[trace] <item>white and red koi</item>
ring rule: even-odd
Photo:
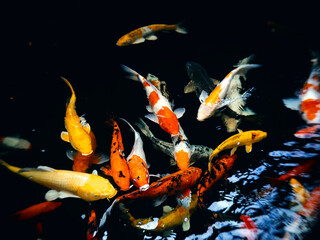
[[[202,91],[200,96],[199,99],[201,103],[201,104],[198,110],[197,119],[199,121],[203,121],[208,118],[209,118],[214,115],[215,111],[220,108],[227,105],[232,102],[232,101],[225,99],[226,97],[232,80],[236,74],[244,75],[249,69],[255,68],[261,66],[257,64],[243,64],[238,67],[230,72],[216,87],[209,95],[206,91]]]
[[[170,103],[152,83],[138,73],[128,67],[124,65],[121,65],[124,71],[130,74],[130,78],[137,81],[140,81],[145,88],[146,94],[150,104],[150,108],[147,109],[153,113],[146,115],[147,118],[159,124],[162,129],[172,135],[179,135],[179,125],[178,118],[182,117],[184,113],[185,109],[183,108],[178,108],[173,113]]]

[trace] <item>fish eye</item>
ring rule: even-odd
[[[252,139],[255,139],[257,135],[258,134],[252,133]]]

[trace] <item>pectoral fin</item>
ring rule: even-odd
[[[178,119],[182,117],[183,116],[185,112],[185,108],[178,108],[174,110],[174,112],[176,115]]]
[[[68,132],[64,131],[62,131],[60,137],[61,135],[61,138],[63,141],[70,142],[69,136]]]
[[[139,38],[133,42],[133,44],[137,44],[141,43],[145,41],[145,38]]]
[[[201,103],[205,101],[208,97],[208,93],[206,91],[202,90],[201,95],[200,94],[199,99]]]
[[[84,130],[89,134],[91,130],[91,128],[89,124],[90,123],[86,123],[83,127]]]
[[[145,117],[154,122],[158,124],[159,124],[159,122],[157,116],[154,114],[148,114],[146,115],[145,116]]]
[[[46,193],[45,198],[48,201],[53,201],[57,199],[58,198],[62,199],[67,198],[73,197],[74,198],[78,198],[80,197],[76,195],[69,192],[62,191],[50,190]]]
[[[252,144],[247,144],[245,147],[247,153],[250,153],[252,150]]]
[[[188,220],[183,222],[182,227],[183,231],[188,231],[190,228],[190,221],[191,220],[187,219]]]
[[[157,40],[157,36],[153,35],[150,35],[145,38],[148,40]]]
[[[236,147],[232,148],[232,149],[230,153],[231,156],[234,154],[237,149],[237,147]]]
[[[109,176],[113,176],[111,167],[109,165],[105,165],[107,166],[101,168],[101,169],[105,175]]]

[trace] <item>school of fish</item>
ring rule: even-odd
[[[135,124],[143,135],[126,119],[113,116],[106,120],[106,126],[112,128],[111,146],[104,146],[105,153],[96,153],[97,144],[95,136],[90,125],[83,116],[79,116],[76,110],[76,93],[69,80],[62,78],[71,91],[71,97],[67,103],[64,120],[66,131],[62,131],[60,136],[63,141],[69,143],[74,150],[67,150],[66,154],[73,162],[72,170],[57,170],[47,166],[23,168],[13,166],[1,159],[0,164],[11,172],[50,189],[45,196],[46,202],[40,203],[11,215],[11,221],[26,221],[51,212],[63,205],[63,199],[71,197],[78,198],[88,202],[106,199],[107,208],[100,220],[97,217],[95,211],[91,210],[88,224],[87,239],[101,239],[99,232],[107,223],[108,216],[113,214],[115,206],[121,212],[120,216],[138,231],[157,232],[165,232],[181,225],[184,232],[190,230],[190,216],[197,211],[204,211],[208,208],[206,197],[219,181],[223,181],[236,162],[246,161],[234,155],[238,147],[245,146],[246,153],[252,152],[253,146],[267,137],[267,132],[260,130],[249,130],[243,131],[238,128],[239,122],[247,117],[256,114],[246,106],[246,99],[254,93],[254,89],[243,89],[242,82],[249,70],[259,71],[260,64],[253,64],[251,56],[240,61],[221,81],[210,78],[200,64],[193,62],[186,62],[186,70],[191,80],[184,89],[185,93],[195,92],[200,101],[200,106],[194,116],[200,123],[214,116],[220,116],[227,132],[232,135],[220,144],[212,138],[209,146],[191,144],[183,129],[179,120],[185,114],[186,108],[174,108],[167,89],[167,83],[150,74],[146,78],[128,66],[120,65],[128,78],[141,83],[147,97],[148,104],[146,108],[149,113],[145,117],[155,123],[172,139],[168,142],[155,137],[150,128],[139,116]],[[297,98],[283,99],[284,105],[293,110],[299,110],[307,126],[293,134],[298,138],[312,138],[319,141],[320,135],[320,70],[319,59],[314,59],[310,76],[304,84]],[[318,164],[316,158],[303,163],[277,178],[265,177],[273,188],[281,184],[289,183],[295,198],[295,210],[300,217],[315,218],[320,207],[319,187],[309,192],[296,178]],[[132,31],[124,35],[115,44],[120,47],[144,42],[146,40],[157,40],[156,33],[164,31],[175,31],[186,35],[188,31],[179,24],[170,25],[162,24],[153,24]],[[169,196],[174,196],[178,202],[177,207],[163,206],[163,216],[141,218],[135,217],[128,206],[143,200],[152,199],[154,206],[162,205]],[[167,155],[166,161],[176,170],[165,175],[157,175],[149,173],[149,163],[152,163],[152,156],[147,155],[144,150],[143,138],[149,139],[155,149]],[[0,138],[1,144],[11,149],[31,149],[31,143],[24,139],[8,136]],[[248,215],[241,215],[238,221],[243,221],[242,227],[248,230],[247,239],[254,239],[258,231],[255,222]],[[123,143],[128,136],[122,135],[120,127],[129,129],[134,134],[134,142],[130,153],[126,157]],[[299,224],[302,219],[298,218],[290,225]],[[283,238],[290,237],[289,230]],[[231,150],[230,154],[226,155],[226,150]],[[88,172],[94,167],[94,172]]]

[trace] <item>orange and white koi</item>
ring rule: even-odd
[[[293,110],[297,110],[301,112],[303,119],[309,124],[320,124],[320,70],[319,59],[317,58],[312,60],[313,62],[313,66],[310,74],[308,78],[304,84],[302,89],[299,94],[298,98],[292,98],[282,99],[285,106]]]
[[[162,94],[162,95],[168,99],[169,99],[169,94],[167,90],[167,86],[165,81],[160,81],[159,78],[154,75],[153,75],[149,73],[147,76],[147,80],[151,82]]]
[[[227,95],[232,79],[234,79],[234,76],[238,74],[243,75],[249,70],[253,68],[260,67],[260,65],[256,64],[243,64],[238,67],[230,72],[216,87],[208,96],[207,92],[203,90],[199,98],[201,104],[198,110],[197,116],[197,120],[199,121],[203,121],[213,116],[216,110],[231,103],[232,101],[225,99]]]
[[[179,134],[176,136],[172,136],[172,140],[174,148],[174,153],[175,161],[177,162],[177,166],[178,166],[180,170],[184,170],[188,168],[190,163],[191,151],[191,147],[187,137],[186,136],[181,126],[179,124]]]
[[[18,149],[30,150],[32,147],[31,143],[28,140],[16,137],[8,136],[0,136],[0,144],[1,144],[7,147]]]
[[[167,98],[165,98],[157,88],[153,84],[138,73],[128,67],[124,65],[121,65],[124,71],[130,74],[130,78],[137,81],[140,81],[145,88],[146,94],[150,104],[147,109],[149,111],[153,113],[145,116],[152,121],[158,123],[161,128],[165,131],[172,135],[179,135],[179,125],[178,118],[182,117],[185,111],[185,108],[178,108],[173,112],[170,104]]]
[[[110,122],[113,126],[113,132],[111,145],[110,162],[110,168],[106,167],[101,168],[105,174],[108,175],[112,176],[115,182],[120,188],[123,192],[129,190],[130,186],[130,174],[128,165],[126,160],[123,154],[124,148],[123,146],[121,132],[118,123],[113,119],[111,119]]]
[[[267,137],[267,133],[259,130],[255,130],[247,131],[243,132],[242,130],[238,129],[239,133],[232,136],[227,139],[220,144],[213,152],[210,156],[209,159],[209,164],[208,168],[210,172],[211,167],[210,167],[212,159],[220,152],[226,149],[232,149],[230,155],[233,155],[239,146],[245,146],[246,148],[246,152],[249,153],[252,151],[252,144],[260,141]]]
[[[294,135],[295,137],[300,138],[307,138],[320,139],[320,125],[314,125],[298,130]]]
[[[200,208],[203,209],[205,208],[204,199],[204,195],[207,190],[208,190],[218,181],[224,176],[226,175],[227,171],[229,171],[232,167],[237,156],[235,155],[230,156],[228,155],[223,155],[212,164],[211,171],[207,170],[202,177],[201,177],[197,186],[198,203]]]
[[[148,168],[145,155],[143,148],[143,142],[141,138],[139,133],[135,130],[129,122],[122,118],[119,118],[122,120],[126,122],[132,130],[134,132],[135,138],[133,147],[131,153],[129,154],[127,158],[127,162],[129,169],[130,173],[130,177],[134,185],[140,189],[140,191],[144,191],[148,189],[149,187],[150,176],[149,175]]]
[[[127,46],[132,44],[136,44],[144,42],[146,39],[149,40],[156,40],[157,38],[154,34],[160,31],[162,31],[172,30],[179,33],[186,34],[187,32],[185,28],[181,27],[181,25],[179,24],[168,25],[164,24],[153,24],[147,26],[141,27],[130,32],[126,34],[119,39],[116,44],[118,46]]]
[[[91,138],[89,134],[91,130],[89,124],[85,121],[84,117],[79,117],[75,109],[75,104],[76,98],[75,93],[70,83],[66,78],[62,78],[67,84],[70,87],[72,94],[66,109],[65,125],[67,132],[63,131],[61,134],[62,141],[63,140],[71,143],[72,147],[76,150],[80,152],[84,155],[90,155],[93,151],[92,147]]]
[[[109,181],[109,180],[97,175],[93,174],[83,173],[65,170],[56,170],[52,168],[44,166],[40,166],[37,168],[20,168],[10,165],[2,160],[0,160],[0,165],[2,165],[12,172],[24,177],[32,181],[49,188],[54,189],[49,191],[45,196],[47,200],[51,201],[57,198],[74,197],[81,198],[86,201],[93,201],[106,198],[109,199],[113,197],[117,194],[116,190]]]

